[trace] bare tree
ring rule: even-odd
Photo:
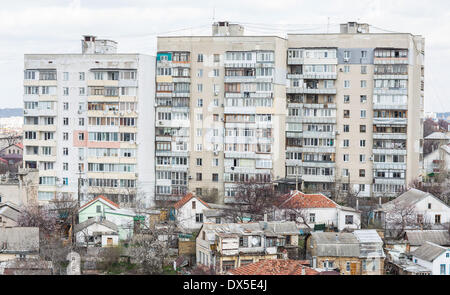
[[[274,189],[273,185],[270,183],[260,183],[253,180],[246,182],[240,182],[236,188],[236,192],[229,209],[225,209],[225,213],[234,220],[243,220],[244,217],[248,217],[255,221],[262,220],[264,215],[265,214],[271,212],[278,196]]]
[[[415,207],[412,205],[405,205],[398,201],[394,200],[390,208],[386,210],[385,220],[387,229],[394,238],[400,238],[404,233],[406,229],[411,228],[417,227],[420,225],[420,221],[418,221],[417,215],[415,211]]]

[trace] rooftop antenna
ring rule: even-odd
[[[215,6],[213,6],[213,13],[212,20],[214,24],[215,21]]]

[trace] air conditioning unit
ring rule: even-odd
[[[79,156],[79,160],[82,161],[84,160],[84,157],[83,156]]]
[[[372,161],[374,160],[374,156],[372,154],[372,157],[371,155],[369,159]]]
[[[338,70],[341,72],[343,72],[343,69],[341,68]]]
[[[127,111],[129,115],[132,111],[130,110],[129,110]]]
[[[82,114],[83,111],[82,110],[78,110],[78,114]]]
[[[347,58],[346,56],[344,59],[345,62],[348,62],[349,60],[348,56]]]
[[[219,92],[220,91],[214,91],[214,95],[217,96],[218,96]]]
[[[194,177],[190,176],[188,178],[189,180],[193,180],[191,179]]]
[[[26,110],[24,110],[24,114],[27,114],[29,112]]]
[[[120,116],[123,116],[124,114],[124,112],[122,110],[120,113]]]
[[[217,156],[219,155],[219,151],[214,151],[214,155]]]
[[[132,140],[128,143],[133,144],[134,144],[136,143]]]
[[[163,121],[159,121],[159,124],[162,125],[163,125]]]
[[[341,133],[339,131],[335,131],[335,134],[338,135]]]

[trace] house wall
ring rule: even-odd
[[[318,268],[323,268],[323,263],[328,260],[329,261],[333,261],[333,263],[334,267],[339,269],[341,275],[351,275],[351,266],[349,271],[346,270],[347,262],[351,263],[349,264],[355,263],[356,265],[355,275],[360,275],[361,273],[361,262],[359,258],[357,257],[342,257],[322,256],[318,256],[320,257],[316,257],[317,265]]]
[[[360,229],[361,227],[361,217],[360,213],[352,211],[347,211],[338,209],[338,227],[339,231],[341,231],[346,228],[353,229]],[[353,224],[345,224],[345,221],[346,215],[352,215],[353,217]]]
[[[11,219],[0,214],[0,227],[15,227],[17,226],[17,222]]]
[[[413,256],[413,262],[414,262],[431,270],[433,276],[434,275],[440,275],[440,266],[441,264],[445,264],[446,268],[445,266],[446,275],[450,275],[450,257],[447,258],[447,252],[450,256],[450,249],[447,249],[447,251],[443,253],[436,258],[435,258],[433,262],[426,261],[415,256]]]
[[[126,240],[131,238],[133,233],[133,229],[134,223],[133,216],[128,215],[124,215],[120,213],[115,213],[113,209],[105,204],[98,200],[86,207],[81,211],[79,213],[79,222],[82,223],[90,217],[96,218],[97,217],[104,216],[108,220],[114,223],[118,226],[119,230],[119,240]],[[101,213],[97,213],[96,210],[97,205],[101,205]]]
[[[309,227],[314,228],[314,224],[321,224],[332,225],[337,226],[338,223],[337,208],[306,208],[304,209],[300,209],[297,215],[297,222],[303,225],[299,226],[307,227],[303,223],[303,219],[298,215],[303,215],[306,217],[307,221]],[[290,220],[289,214],[295,214],[295,210],[285,209],[276,209],[275,212],[275,220]],[[315,222],[310,222],[310,214],[315,214]]]
[[[435,224],[435,215],[441,215],[441,224],[448,222],[450,222],[450,207],[446,205],[442,202],[431,196],[429,196],[415,204],[415,209],[417,214],[424,214],[424,221],[429,221],[433,224]],[[431,203],[431,209],[428,209],[428,203]]]
[[[108,243],[107,242],[108,238],[112,238],[113,244],[111,245],[116,246],[119,244],[119,236],[117,235],[102,235],[101,239],[102,243],[102,247],[108,247]]]
[[[193,198],[190,200],[180,208],[176,212],[176,218],[178,223],[181,228],[188,229],[198,229],[202,226],[203,222],[196,222],[196,214],[203,213],[203,209],[209,209],[205,205],[196,198]],[[194,201],[196,205],[196,209],[192,209],[192,204]]]
[[[88,236],[92,236],[94,232],[108,232],[112,233],[115,232],[111,229],[107,227],[100,224],[94,223],[88,227],[83,230],[76,233],[76,239],[77,243],[86,243],[86,240],[90,237]],[[107,235],[110,236],[114,236],[112,235]],[[105,242],[106,244],[106,239]]]

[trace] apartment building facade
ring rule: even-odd
[[[284,39],[277,37],[253,37],[242,36],[243,28],[238,25],[221,25],[217,23],[213,27],[214,36],[170,37],[158,37],[156,91],[156,199],[166,199],[172,197],[179,199],[188,191],[194,191],[199,196],[204,195],[233,197],[237,183],[251,180],[269,182],[284,175],[284,138],[274,133],[284,133],[285,123],[285,63],[286,55]],[[233,36],[225,35],[231,32]],[[219,202],[224,200],[219,197]]]
[[[270,36],[243,36],[243,26],[226,22],[213,23],[213,36],[158,37],[156,108],[156,197],[179,199],[187,191],[195,191],[198,195],[213,192],[226,199],[233,196],[238,183],[252,179],[262,182],[298,178],[303,189],[314,192],[346,194],[349,189],[362,197],[382,195],[394,195],[414,179],[420,176],[423,158],[422,149],[424,39],[420,36],[398,33],[369,33],[369,25],[354,23],[342,24],[340,33],[326,34],[288,34],[286,38]]]
[[[58,196],[70,196],[76,199],[79,193],[81,204],[101,194],[116,202],[124,205],[131,204],[140,196],[147,205],[151,205],[154,187],[154,84],[150,82],[154,80],[155,57],[138,54],[118,54],[116,41],[98,39],[94,36],[83,36],[81,54],[26,54],[24,64],[24,167],[39,169],[39,181],[38,200],[42,202],[48,201]]]

